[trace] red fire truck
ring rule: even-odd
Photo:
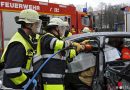
[[[39,12],[42,17],[44,26],[46,26],[51,18],[55,17],[59,17],[65,21],[68,21],[70,25],[71,29],[71,32],[74,34],[80,33],[82,29],[86,26],[90,28],[92,31],[92,21],[93,23],[91,16],[86,13],[82,12],[80,12],[76,11],[76,7],[73,5],[66,5],[50,3],[37,1],[21,0],[0,0],[0,43],[1,41],[0,45],[1,51],[2,51],[4,47],[16,31],[19,26],[15,23],[14,17],[17,16],[18,16],[19,12],[24,9],[33,9]]]

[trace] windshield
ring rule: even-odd
[[[86,26],[90,26],[90,21],[88,16],[84,17],[82,17],[82,24]]]

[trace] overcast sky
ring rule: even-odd
[[[86,5],[86,1],[87,3],[87,7],[91,6],[92,7],[95,9],[96,7],[97,9],[97,5],[98,6],[100,2],[105,2],[103,3],[114,5],[124,3],[130,5],[130,0],[49,0],[50,3],[54,3],[63,4],[68,4],[66,5],[70,4],[74,4],[75,6],[80,5]],[[39,1],[48,2],[48,0],[36,0]]]

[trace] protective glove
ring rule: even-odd
[[[81,42],[81,44],[85,44],[89,42],[89,40],[83,40],[85,41]]]
[[[86,52],[87,51],[91,51],[93,48],[94,47],[90,44],[86,44],[85,47]]]
[[[85,51],[91,51],[93,48],[93,46],[87,42],[91,41],[88,39],[89,40],[85,40],[79,44],[86,46],[85,47]]]
[[[78,52],[83,51],[85,50],[85,46],[83,45],[78,44],[80,43],[73,42],[73,46],[76,47],[76,51]]]

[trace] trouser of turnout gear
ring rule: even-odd
[[[61,60],[57,60],[53,59],[52,60],[51,59],[43,69],[41,74],[42,76],[42,83],[44,90],[64,90],[64,84],[63,86],[64,80],[64,73],[66,64],[65,61]],[[55,67],[52,68],[52,66],[54,66],[55,64]]]
[[[65,89],[66,90],[91,90],[93,89],[89,86],[83,83],[79,80],[79,73],[66,73],[64,81]]]

